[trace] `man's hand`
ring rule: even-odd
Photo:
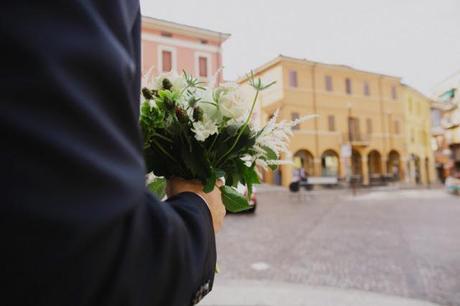
[[[173,178],[168,181],[166,189],[166,193],[168,197],[171,197],[182,192],[192,192],[197,194],[202,197],[205,201],[211,213],[213,223],[214,231],[218,232],[222,227],[226,210],[221,198],[221,192],[219,188],[224,184],[221,180],[216,180],[216,185],[213,191],[209,193],[205,193],[203,190],[203,186],[200,181],[192,180],[186,180],[179,178]]]

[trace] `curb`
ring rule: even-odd
[[[419,300],[364,291],[349,289],[351,290],[328,287],[320,287],[278,282],[273,282],[241,280],[242,281],[227,281],[221,284],[215,284],[214,289],[199,305],[204,306],[340,306],[437,306],[441,305]]]

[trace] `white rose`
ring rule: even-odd
[[[219,106],[223,115],[223,116],[237,120],[247,112],[247,107],[244,102],[244,101],[238,92],[235,91],[223,96],[220,101]]]
[[[243,116],[248,112],[248,105],[241,90],[237,86],[233,85],[227,85],[217,90],[219,97],[219,107],[220,111],[224,117],[231,118],[236,121],[240,121],[239,119]]]

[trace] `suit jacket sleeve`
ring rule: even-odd
[[[212,287],[216,257],[214,236],[210,214],[203,200],[193,193],[182,193],[163,204],[146,191],[144,185],[144,164],[138,120],[140,84],[140,18],[139,3],[135,0],[64,1],[53,0],[32,1],[3,1],[0,5],[0,47],[2,51],[0,75],[0,119],[2,200],[0,206],[0,240],[2,244],[0,255],[0,282],[4,284],[0,301],[1,305],[190,305]]]

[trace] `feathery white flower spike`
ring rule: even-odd
[[[153,83],[154,77],[154,66],[151,66],[143,76],[142,75],[141,82],[141,88],[148,87],[146,88],[151,88]]]

